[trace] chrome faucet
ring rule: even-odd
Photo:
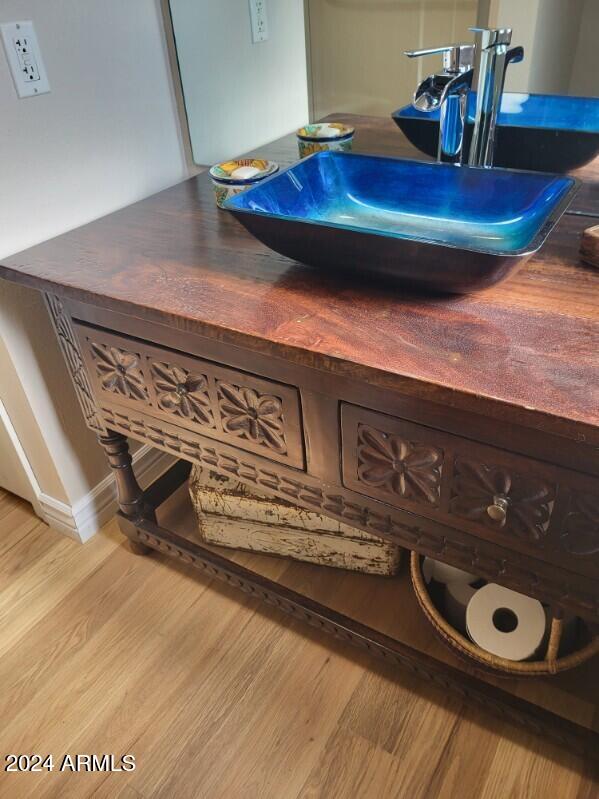
[[[463,159],[464,128],[466,119],[468,95],[473,84],[476,44],[455,44],[434,48],[404,52],[410,58],[439,53],[443,53],[443,69],[425,79],[418,87],[413,98],[413,106],[420,111],[429,112],[439,109],[440,117],[438,161],[461,164]],[[492,167],[494,153],[496,124],[502,96],[506,70],[509,63],[522,61],[524,52],[522,46],[508,49],[511,39],[512,29],[491,29],[471,28],[470,30],[480,35],[479,49],[480,61],[477,77],[477,96],[473,138],[471,143],[468,162],[470,166]]]
[[[438,161],[461,164],[462,160],[464,129],[467,106],[467,97],[472,84],[475,49],[474,44],[456,44],[427,49],[408,51],[404,54],[411,58],[434,54],[443,54],[443,69],[425,79],[416,90],[413,100],[414,107],[420,111],[429,112],[439,109],[440,115],[440,122],[438,152]]]
[[[507,49],[511,42],[512,29],[508,28],[498,29],[470,28],[471,31],[480,35],[480,62],[478,74],[476,107],[473,136],[470,148],[468,164],[472,166],[492,167],[494,157],[496,124],[503,92],[506,71],[509,64],[523,61],[524,51],[521,46]]]

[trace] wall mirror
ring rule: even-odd
[[[473,41],[472,26],[513,28],[512,43],[524,46],[524,60],[508,69],[505,87],[506,92],[594,97],[599,95],[599,48],[595,39],[599,26],[599,2],[595,0],[377,0],[264,0],[267,17],[267,38],[254,43],[249,0],[221,0],[217,3],[190,0],[170,0],[170,8],[195,163],[207,164],[253,149],[305,123],[339,111],[388,117],[392,111],[410,103],[415,88],[422,79],[440,67],[440,55],[409,60],[403,50]],[[581,111],[566,109],[565,114],[580,115]]]

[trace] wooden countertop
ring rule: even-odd
[[[599,444],[599,272],[579,262],[578,250],[581,232],[596,221],[586,216],[565,215],[538,255],[516,276],[477,295],[429,298],[366,282],[327,275],[276,254],[254,239],[231,215],[216,208],[207,171],[147,199],[4,260],[0,268],[0,277],[106,308],[247,347],[308,366],[389,387],[413,396],[552,432],[592,444]],[[355,150],[420,158],[390,119],[339,115],[356,125]],[[599,215],[599,159],[576,174],[586,182],[572,209]],[[286,164],[298,159],[295,140],[292,134],[259,149],[260,154]]]

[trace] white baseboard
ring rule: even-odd
[[[71,506],[42,492],[38,494],[41,517],[54,529],[81,542],[87,541],[114,515],[117,509],[116,489],[113,475],[109,474],[86,495]],[[174,457],[144,444],[136,452],[133,457],[136,475],[142,487],[149,485],[169,468],[175,461]]]

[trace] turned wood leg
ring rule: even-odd
[[[133,521],[141,519],[156,521],[154,510],[144,500],[143,492],[136,479],[132,466],[132,461],[127,438],[119,432],[109,431],[108,434],[98,436],[99,441],[105,452],[116,479],[119,508],[123,514]],[[150,553],[150,549],[142,544],[128,538],[129,547],[132,552],[140,555]]]

